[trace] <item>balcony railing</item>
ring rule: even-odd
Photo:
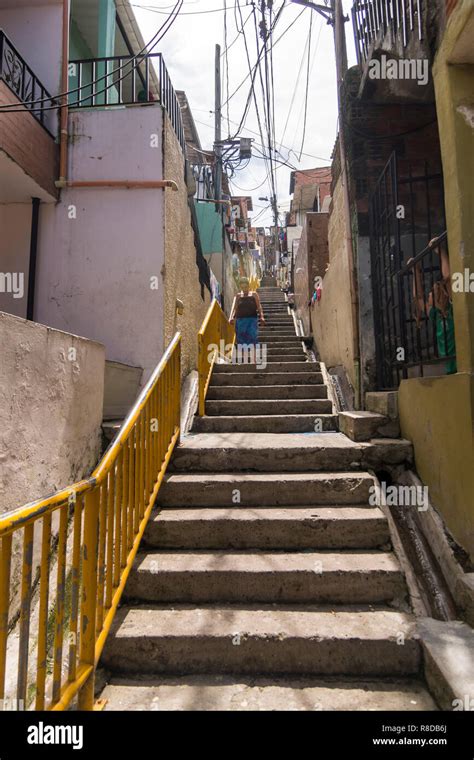
[[[380,41],[390,31],[394,39],[402,39],[404,49],[413,35],[417,36],[419,40],[423,40],[422,11],[422,0],[355,0],[352,9],[352,16],[356,51],[359,65],[365,62],[370,58],[373,44],[379,37]]]
[[[6,83],[14,94],[49,133],[54,136],[57,130],[57,118],[55,106],[56,104],[47,90],[25,61],[4,32],[0,29],[0,80]]]
[[[427,370],[432,365],[438,368],[436,373],[451,374],[456,373],[456,354],[454,330],[454,320],[450,288],[449,263],[446,232],[444,232],[407,263],[399,274],[402,281],[407,280],[408,286],[402,286],[402,293],[410,293],[412,306],[406,308],[405,337],[406,354],[404,363],[405,377],[409,376],[409,370],[416,369],[419,376],[433,374]]]
[[[178,100],[161,53],[148,53],[140,56],[119,56],[74,60],[70,62],[70,73],[69,88],[71,92],[69,102],[70,108],[85,108],[134,105],[160,102],[167,112],[182,149],[185,153],[185,140],[181,112]],[[157,89],[154,83],[153,72],[151,68],[151,60],[155,61],[159,85]]]

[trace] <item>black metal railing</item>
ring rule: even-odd
[[[449,268],[442,174],[430,169],[425,161],[420,166],[404,165],[393,153],[376,183],[369,205],[372,282],[376,352],[377,382],[379,389],[397,389],[401,380],[408,377],[450,372],[455,364],[453,352],[454,340],[451,298],[449,282]]]
[[[179,103],[161,53],[149,53],[136,56],[118,56],[72,60],[69,67],[70,77],[70,91],[69,102],[70,108],[83,108],[117,106],[122,106],[160,102],[167,112],[182,149],[185,153],[184,129]],[[155,88],[152,73],[152,59],[156,64],[159,87]]]
[[[3,30],[0,30],[0,80],[6,83],[14,94],[49,133],[55,137],[57,130],[57,118],[56,103],[39,79],[25,61]]]
[[[354,0],[352,15],[356,51],[359,64],[365,63],[370,58],[373,44],[377,39],[382,40],[390,30],[393,39],[398,38],[402,40],[405,49],[411,36],[415,34],[419,40],[423,40],[422,7],[422,0]]]
[[[427,368],[435,366],[446,374],[456,373],[456,354],[447,239],[447,233],[445,232],[432,241],[402,268],[399,274],[402,283],[402,292],[409,295],[412,306],[406,309],[407,317],[405,321],[405,359],[404,364],[405,376],[409,376],[409,370],[416,369],[416,375],[423,377],[427,372]]]

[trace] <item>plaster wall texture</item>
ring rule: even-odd
[[[22,317],[26,317],[29,264],[30,232],[31,228],[31,204],[0,204],[0,272],[7,273],[23,274],[23,298],[16,298],[13,293],[0,291],[0,310]]]
[[[340,177],[336,184],[332,200],[332,208],[329,218],[328,230],[329,268],[323,279],[322,298],[311,309],[311,317],[312,329],[321,359],[329,367],[342,365],[351,383],[355,386],[352,321],[351,315],[350,278],[346,249],[343,188]]]
[[[184,157],[168,116],[164,113],[164,178],[174,180],[178,185],[178,192],[166,191],[164,199],[165,213],[165,264],[163,280],[164,294],[164,345],[167,346],[176,331],[180,331],[182,335],[181,369],[183,378],[197,366],[197,334],[211,302],[209,290],[204,286],[202,298],[194,241],[194,234],[191,222],[191,214],[188,204],[188,191],[184,177]],[[184,304],[184,311],[182,315],[176,314],[176,299],[180,299]]]
[[[307,213],[299,245],[295,254],[294,269],[295,302],[298,317],[302,319],[307,335],[311,330],[311,324],[309,303],[313,294],[315,277],[324,277],[326,267],[328,259],[328,215],[320,213]]]
[[[224,310],[229,317],[234,298],[238,290],[238,283],[235,278],[232,263],[232,251],[230,242],[228,236],[225,234],[225,252],[224,265],[225,269],[224,288]]]
[[[415,378],[401,381],[398,396],[402,437],[412,441],[414,448],[416,470],[423,483],[429,488],[429,498],[442,515],[449,530],[474,561],[474,434],[473,430],[474,410],[474,380],[466,372],[453,375],[429,378]]]
[[[0,512],[7,511],[49,494],[80,479],[91,471],[97,462],[100,447],[105,359],[104,347],[98,343],[0,312],[0,463],[2,476],[0,480]]]
[[[62,0],[55,0],[39,5],[24,5],[0,9],[0,26],[5,32],[19,53],[52,96],[60,92],[62,49]]]
[[[143,383],[147,380],[163,353],[163,334],[164,194],[172,191],[157,189],[70,189],[62,190],[60,203],[55,207],[43,206],[40,226],[35,319],[40,322],[99,341],[105,345],[107,359],[143,368]],[[70,122],[69,178],[73,180],[162,180],[162,110],[159,105],[135,108],[73,112]]]

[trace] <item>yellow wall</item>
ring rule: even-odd
[[[443,515],[448,528],[460,544],[474,557],[474,347],[474,293],[453,293],[458,374],[439,378],[406,380],[400,385],[399,400],[402,434],[414,443],[417,470],[424,483],[429,487],[433,502]],[[448,23],[443,41],[437,54],[433,70],[444,175],[446,212],[451,274],[474,269],[474,128],[474,68],[473,64],[451,65],[457,56],[456,50],[468,24],[472,24],[474,9],[473,0],[460,0]]]
[[[197,335],[210,303],[211,298],[208,289],[204,286],[204,299],[201,298],[201,289],[197,264],[190,210],[187,201],[187,188],[184,179],[184,157],[168,116],[164,112],[164,178],[176,181],[179,189],[177,193],[170,190],[165,191],[165,212],[164,216],[165,234],[165,265],[163,275],[164,299],[164,342],[165,348],[177,330],[182,332],[182,378],[197,366]],[[176,299],[180,299],[184,304],[184,314],[176,315]]]
[[[413,442],[414,446],[416,471],[423,482],[429,489],[429,495],[433,504],[441,513],[449,530],[457,541],[474,559],[474,449],[473,430],[474,408],[474,382],[467,372],[449,376],[403,380],[399,389],[400,422],[403,437]]]

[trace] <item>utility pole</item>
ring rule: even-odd
[[[221,303],[223,309],[225,302],[226,272],[226,236],[223,215],[222,192],[222,151],[223,147],[221,139],[221,76],[221,49],[219,44],[216,44],[215,51],[215,136],[214,143],[215,165],[215,198],[216,202],[215,207],[221,221],[222,229],[222,290]]]
[[[215,174],[215,200],[219,202],[222,198],[222,153],[221,130],[221,68],[220,66],[221,52],[220,44],[216,44],[215,53],[215,130],[214,149],[216,161]],[[216,211],[221,212],[220,203],[216,203]]]
[[[339,137],[339,152],[344,202],[344,217],[346,232],[346,243],[348,266],[350,274],[350,286],[354,364],[354,373],[356,381],[355,394],[355,409],[361,408],[362,395],[361,388],[360,355],[359,322],[358,291],[357,276],[352,237],[352,221],[350,208],[349,185],[347,173],[346,147],[345,140],[342,92],[342,87],[348,66],[346,42],[344,27],[345,19],[341,0],[325,0],[325,6],[315,3],[310,0],[292,0],[292,2],[308,7],[317,12],[333,27],[336,67],[338,110],[340,120]]]

